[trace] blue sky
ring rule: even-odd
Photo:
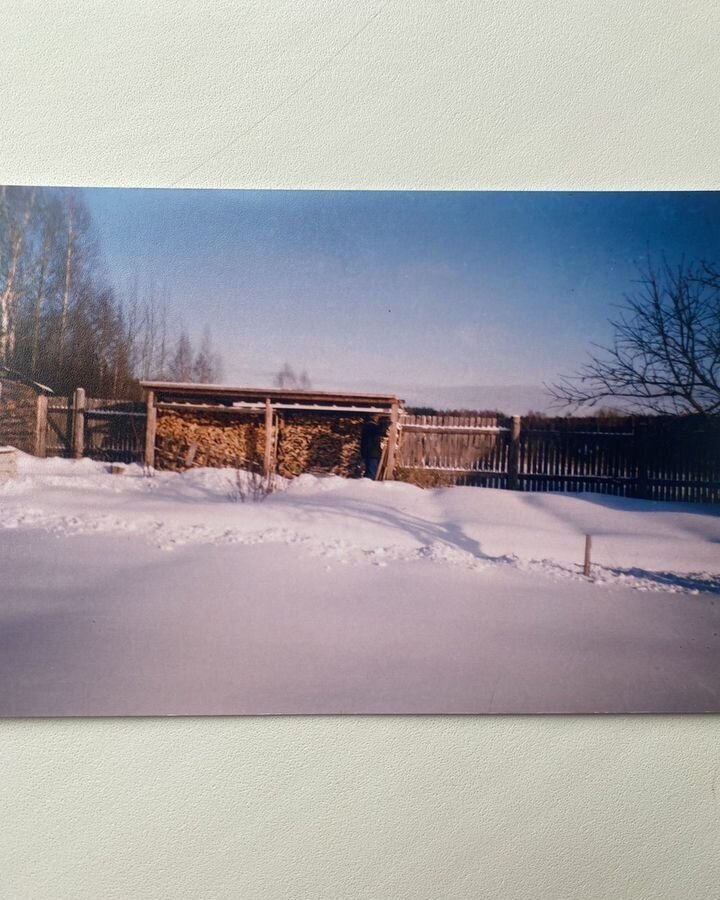
[[[198,336],[207,321],[224,360],[226,382],[265,385],[285,361],[308,372],[316,387],[401,389],[408,385],[539,385],[582,363],[591,342],[608,339],[607,319],[636,276],[636,265],[649,255],[720,260],[720,193],[326,192],[85,189],[84,193],[97,226],[111,280],[121,288],[135,277],[167,289],[175,322]]]

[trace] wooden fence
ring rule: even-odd
[[[663,417],[573,418],[512,417],[451,414],[439,416],[400,416],[396,476],[421,484],[461,484],[535,491],[593,492],[648,499],[709,502],[720,502],[720,419]]]
[[[43,412],[39,409],[39,455],[72,457],[79,458],[86,456],[99,461],[130,463],[135,462],[142,463],[144,458],[146,409],[144,404],[125,400],[86,398],[84,389],[77,389],[71,398],[51,397],[47,399],[47,406],[43,424]]]
[[[444,415],[401,415],[398,424],[399,437],[396,455],[396,473],[408,480],[431,484],[450,483],[504,488],[509,486],[511,439],[513,420],[506,417],[475,415],[448,414]]]
[[[592,492],[667,501],[720,502],[720,417],[657,417],[577,418],[511,417],[465,413],[439,415],[400,415],[397,425],[397,443],[393,442],[394,466],[386,475],[426,486],[455,484],[481,486],[527,491]],[[147,412],[146,404],[120,400],[86,398],[81,388],[70,398],[38,397],[37,454],[84,457],[110,462],[144,462]]]

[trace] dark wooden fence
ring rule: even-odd
[[[40,456],[71,456],[73,408],[72,403],[72,398],[51,396],[47,401],[46,422],[44,430],[44,446],[39,447],[37,451]]]
[[[402,415],[399,425],[400,434],[397,452],[397,475],[420,484],[461,484],[535,491],[593,492],[648,499],[709,502],[720,502],[720,418],[676,417],[561,418],[484,416],[461,414],[435,416]]]
[[[71,398],[48,398],[44,454],[48,456],[87,457],[100,461],[129,463],[134,462],[142,463],[144,458],[146,409],[144,404],[125,400],[88,398],[80,388]]]

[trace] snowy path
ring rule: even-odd
[[[213,470],[143,479],[138,471],[112,477],[97,463],[23,459],[21,477],[0,487],[0,715],[469,712],[720,711],[720,516],[712,509],[585,496],[531,495],[476,489],[422,491],[406,485],[303,478],[263,503],[229,503],[230,473]],[[597,563],[594,583],[580,577],[584,533],[592,532]]]

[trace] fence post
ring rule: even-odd
[[[84,388],[77,388],[74,393],[73,404],[72,435],[72,456],[76,459],[81,459],[84,454],[86,396]]]
[[[271,398],[266,398],[265,405],[265,447],[263,472],[266,479],[272,474],[273,468],[273,451],[274,447],[273,422],[273,408]]]
[[[144,462],[147,467],[153,468],[155,464],[155,450],[157,415],[157,409],[155,403],[155,391],[148,390],[146,400],[146,428],[145,441]]]
[[[510,440],[508,464],[508,489],[513,490],[518,490],[520,486],[519,472],[520,468],[520,448],[521,426],[521,417],[516,415],[512,417],[512,423],[510,435]]]
[[[44,459],[47,454],[48,403],[48,399],[46,394],[40,394],[37,396],[36,419],[35,455]]]
[[[648,427],[646,423],[636,423],[634,444],[637,475],[636,488],[636,496],[641,499],[650,499],[649,493],[648,460]]]
[[[387,455],[385,469],[381,479],[385,480],[392,480],[394,476],[395,463],[398,435],[399,406],[396,400],[392,405],[390,421],[387,437]]]

